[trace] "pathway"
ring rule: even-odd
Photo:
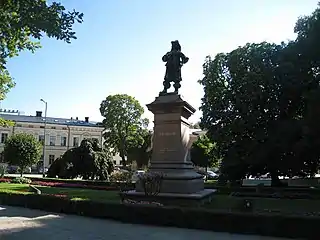
[[[40,239],[53,240],[57,239],[64,240],[107,240],[111,239],[128,240],[139,240],[143,239],[150,240],[183,240],[206,239],[229,240],[275,240],[280,238],[238,235],[225,233],[217,233],[205,231],[182,229],[176,228],[147,226],[141,225],[125,224],[113,221],[89,218],[77,216],[50,213],[41,211],[14,207],[0,206],[0,240],[17,240],[23,239],[27,240]]]

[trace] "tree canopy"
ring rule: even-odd
[[[207,57],[203,67],[204,77],[199,82],[204,88],[204,95],[201,108],[203,115],[201,119],[201,127],[208,129],[208,137],[217,144],[218,151],[223,160],[222,169],[227,178],[233,180],[240,179],[247,175],[258,175],[270,173],[275,184],[278,180],[278,176],[305,176],[314,174],[318,171],[320,152],[318,146],[320,142],[320,127],[316,123],[320,118],[320,113],[316,106],[320,104],[319,72],[320,68],[320,48],[318,44],[320,37],[320,10],[318,7],[313,14],[299,19],[294,29],[298,36],[295,40],[280,44],[266,43],[249,43],[230,52],[217,54],[214,59]]]
[[[138,131],[137,137],[138,135],[138,137],[135,141],[130,144],[129,143],[128,154],[128,162],[132,163],[134,160],[137,164],[137,167],[140,168],[148,166],[151,159],[152,153],[152,136],[153,136],[152,132],[146,129],[142,128]]]
[[[76,39],[75,33],[72,28],[75,22],[81,23],[83,18],[83,14],[74,10],[72,11],[67,11],[61,3],[55,2],[48,4],[46,0],[1,0],[0,3],[0,100],[4,99],[11,88],[16,85],[6,68],[6,64],[9,58],[17,56],[22,51],[27,50],[34,52],[41,47],[39,40],[45,35],[51,38],[55,38],[70,43],[72,39]],[[5,124],[6,122],[2,120],[0,124]]]
[[[139,145],[144,142],[142,129],[147,128],[148,124],[148,119],[141,118],[143,113],[144,113],[144,109],[136,99],[126,94],[118,94],[114,95],[109,95],[106,99],[101,102],[100,108],[100,112],[104,119],[102,123],[105,128],[104,138],[106,147],[111,149],[116,152],[118,152],[122,160],[123,165],[126,165],[126,158],[128,155],[128,149]]]
[[[29,134],[23,133],[19,133],[11,136],[6,140],[4,148],[4,157],[5,161],[9,163],[10,165],[14,165],[19,166],[20,173],[22,174],[27,167],[32,165],[36,163],[40,160],[41,154],[41,145],[34,136]]]
[[[198,139],[192,144],[190,151],[190,155],[192,163],[196,166],[201,167],[217,167],[219,163],[219,160],[216,155],[215,149],[216,145],[210,141],[210,139],[205,135],[198,137]]]

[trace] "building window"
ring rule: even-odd
[[[16,124],[16,127],[22,127],[22,124]]]
[[[44,139],[45,141],[44,135],[39,135],[39,143],[40,141],[43,146],[44,143]]]
[[[62,130],[67,130],[67,128],[66,127],[62,127]]]
[[[116,165],[116,161],[115,160],[113,161],[114,165]]]
[[[51,127],[51,129],[56,129],[56,127]]]
[[[79,145],[79,137],[73,137],[73,147],[78,147]]]
[[[46,128],[44,126],[40,126],[40,128]]]
[[[4,160],[4,153],[2,151],[0,154],[0,162],[2,163],[6,162]]]
[[[28,128],[34,128],[34,126],[32,125],[28,125]]]
[[[67,137],[63,136],[61,138],[61,146],[66,146],[67,141]]]
[[[56,140],[56,136],[50,136],[50,146],[55,146]]]
[[[6,133],[2,133],[1,136],[1,143],[5,143],[6,139],[7,141],[8,135],[7,133]]]
[[[49,155],[49,165],[51,165],[55,160],[55,155]]]

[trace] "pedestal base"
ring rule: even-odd
[[[160,193],[156,196],[145,196],[145,192],[138,192],[135,190],[120,193],[122,194],[124,198],[136,201],[140,201],[157,202],[162,204],[166,206],[174,205],[175,206],[200,206],[205,203],[207,202],[211,202],[213,195],[216,191],[216,189],[204,189],[204,190],[194,193],[189,194],[169,193]]]

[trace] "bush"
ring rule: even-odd
[[[132,172],[128,171],[117,171],[113,172],[110,176],[110,181],[113,182],[131,182],[132,180]]]
[[[22,184],[29,184],[33,181],[31,179],[20,177],[18,177],[13,179],[12,178],[11,183]]]
[[[262,235],[292,238],[314,239],[314,227],[320,224],[320,217],[287,216],[264,214],[238,213],[211,211],[199,208],[195,209],[172,207],[163,207],[145,206],[127,205],[112,203],[107,203],[88,201],[74,201],[62,196],[58,197],[45,195],[6,193],[2,192],[0,195],[0,204],[6,205],[26,207],[53,212],[82,215],[90,217],[106,218],[131,223],[159,225],[166,226],[199,229],[223,232]]]

